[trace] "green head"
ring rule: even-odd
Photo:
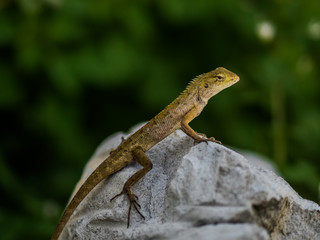
[[[207,102],[210,98],[218,93],[224,89],[234,84],[240,80],[240,79],[237,75],[230,71],[222,67],[219,67],[214,70],[204,74],[200,75],[196,80],[198,83],[198,99]]]

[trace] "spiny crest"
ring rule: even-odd
[[[179,103],[179,100],[184,97],[185,94],[189,94],[192,87],[193,89],[194,85],[198,82],[198,80],[202,78],[204,74],[200,74],[202,75],[199,75],[190,81],[184,91],[172,102],[155,117],[156,119],[157,117],[162,115],[162,113],[167,111],[167,108],[171,108]]]
[[[190,81],[185,89],[180,95],[180,96],[185,94],[185,93],[190,91],[190,90],[197,81],[202,78],[204,74],[202,74],[195,77],[195,78]]]

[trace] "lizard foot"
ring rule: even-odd
[[[111,155],[115,153],[117,149],[118,148],[111,150],[109,153],[109,155]],[[121,143],[120,144],[125,141],[125,139],[122,135],[121,139]]]
[[[145,218],[141,212],[140,211],[141,207],[139,203],[138,202],[138,196],[135,195],[131,190],[126,191],[124,190],[118,194],[111,198],[110,202],[114,200],[116,198],[125,193],[128,197],[130,202],[128,213],[127,229],[130,225],[130,218],[132,206],[133,206],[140,216],[145,220]]]
[[[196,144],[202,142],[206,142],[208,145],[208,141],[215,142],[215,143],[222,144],[221,141],[217,140],[213,137],[209,137],[211,138],[204,138],[198,139],[194,139],[194,141]]]

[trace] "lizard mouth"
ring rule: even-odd
[[[227,85],[227,87],[228,87],[238,82],[239,80],[240,82],[240,80],[239,76],[235,75],[232,79]]]
[[[240,81],[240,77],[236,75],[233,80],[234,83],[238,83],[236,82]]]

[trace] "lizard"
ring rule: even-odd
[[[198,133],[191,128],[189,124],[194,118],[198,116],[207,104],[209,99],[224,89],[234,84],[240,80],[238,76],[232,72],[222,67],[219,67],[209,72],[202,74],[193,79],[182,93],[176,99],[157,115],[138,130],[126,139],[124,139],[116,149],[110,152],[109,156],[95,169],[78,190],[65,209],[55,230],[51,239],[57,240],[71,216],[78,206],[89,193],[99,183],[104,179],[115,173],[135,161],[144,167],[135,173],[125,182],[121,192],[109,200],[111,201],[125,193],[129,200],[129,206],[127,224],[129,228],[131,209],[133,207],[144,220],[143,214],[139,211],[141,207],[138,202],[138,198],[133,192],[131,188],[136,183],[148,172],[152,169],[152,162],[147,156],[145,152],[172,133],[178,129],[180,129],[193,139],[197,143],[210,141],[222,144],[213,137],[208,138],[203,134]]]

